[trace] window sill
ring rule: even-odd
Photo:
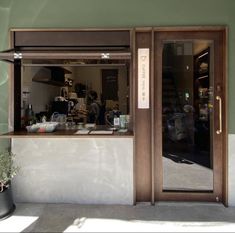
[[[116,138],[122,137],[120,138],[127,138],[134,137],[134,135],[132,131],[124,132],[126,133],[121,133],[117,131],[114,131],[113,134],[98,134],[100,133],[92,134],[74,134],[78,131],[76,130],[70,129],[68,130],[58,130],[54,132],[50,133],[27,133],[29,132],[23,130],[21,131],[10,132],[5,134],[0,135],[0,138]]]

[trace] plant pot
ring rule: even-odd
[[[15,204],[14,206],[12,191],[11,186],[10,186],[7,188],[3,190],[5,191],[1,192],[0,193],[0,220],[2,220],[11,216],[15,209]]]

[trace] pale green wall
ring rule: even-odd
[[[235,133],[235,101],[233,101],[235,94],[233,90],[235,86],[235,65],[235,32],[235,0],[0,0],[0,50],[7,48],[8,28],[73,28],[96,27],[124,27],[145,26],[204,25],[227,25],[229,28],[229,133]],[[7,66],[0,63],[0,130],[6,130],[7,124]]]

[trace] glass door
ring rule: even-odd
[[[217,32],[157,32],[155,35],[155,47],[156,59],[155,74],[157,94],[155,94],[155,119],[162,130],[157,129],[155,134],[156,140],[155,154],[156,160],[156,200],[191,200],[222,201],[222,178],[223,124],[222,120],[223,110],[223,55],[221,33]]]

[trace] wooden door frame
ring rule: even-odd
[[[152,175],[152,180],[154,180],[154,193],[152,197],[155,201],[212,201],[216,202],[216,197],[218,193],[219,186],[221,186],[221,195],[219,195],[219,201],[220,201],[227,205],[228,201],[227,195],[228,191],[228,187],[227,183],[228,177],[227,140],[228,131],[227,128],[227,35],[228,31],[227,27],[166,27],[162,28],[153,28],[154,36],[162,35],[167,33],[179,38],[181,33],[189,35],[190,33],[194,34],[198,32],[205,33],[217,32],[221,35],[220,42],[222,47],[218,47],[222,56],[221,60],[222,62],[221,74],[215,74],[223,78],[219,80],[217,76],[215,86],[219,85],[222,86],[223,91],[219,90],[215,90],[215,96],[219,94],[222,98],[223,104],[222,114],[223,118],[223,133],[220,135],[213,134],[214,139],[222,141],[222,147],[216,149],[221,151],[221,167],[217,166],[217,168],[222,169],[222,173],[220,179],[214,181],[214,188],[216,193],[200,193],[178,192],[162,192],[159,187],[162,187],[162,167],[161,171],[156,171],[159,167],[159,164],[162,164],[162,156],[159,155],[162,153],[162,137],[160,137],[162,125],[162,105],[161,101],[162,95],[162,90],[161,69],[157,67],[161,67],[162,55],[161,53],[157,53],[154,48],[154,60],[157,62],[154,70],[155,78],[154,88],[155,87],[154,99],[158,99],[155,103],[155,107],[154,116],[156,120],[154,127],[154,140],[155,148],[153,152],[154,154],[152,162],[154,165],[154,169],[156,172]],[[157,42],[156,47],[158,47],[160,42],[155,39]],[[218,111],[217,106],[215,106],[215,111]]]
[[[135,182],[136,202],[150,202],[151,200],[153,187],[152,183],[153,179],[151,178],[153,174],[152,151],[151,152],[152,138],[152,124],[150,123],[153,118],[151,117],[152,107],[145,109],[138,109],[138,83],[137,79],[138,73],[138,49],[143,48],[150,48],[150,74],[150,79],[152,79],[152,69],[151,65],[153,65],[152,61],[153,47],[152,32],[152,28],[145,28],[136,28],[135,31],[133,55],[133,82],[134,90],[134,120],[134,146],[135,170],[134,174],[135,178]],[[152,106],[152,102],[153,98],[150,98],[150,106]],[[152,81],[149,82],[152,83]],[[153,88],[153,86],[150,87]]]

